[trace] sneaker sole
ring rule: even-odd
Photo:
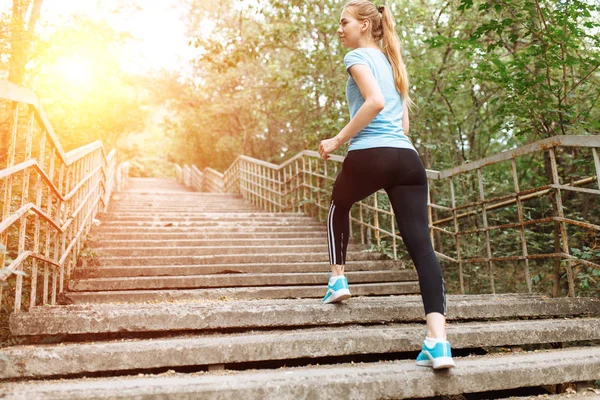
[[[455,363],[451,357],[437,357],[439,358],[435,358],[432,362],[432,366],[434,370],[441,369],[447,369],[455,367]]]
[[[341,301],[346,300],[351,297],[350,291],[347,289],[341,289],[337,291],[323,303],[328,304]]]
[[[443,357],[436,359],[436,361],[427,360],[417,361],[416,364],[417,366],[426,367],[430,367],[437,370],[438,369],[446,369],[455,367],[455,364],[452,358],[448,357]]]

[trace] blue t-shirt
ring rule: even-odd
[[[367,65],[373,74],[383,94],[385,102],[385,107],[373,120],[373,121],[350,140],[349,151],[379,147],[407,148],[415,150],[413,144],[404,133],[402,124],[403,108],[403,100],[395,87],[392,67],[384,53],[374,48],[359,48],[348,52],[344,58],[344,64],[349,76],[346,87],[346,93],[351,119],[364,103],[364,99],[356,83],[348,70],[352,66],[358,64]]]

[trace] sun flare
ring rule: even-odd
[[[90,61],[81,57],[66,57],[58,60],[56,64],[56,70],[58,74],[64,81],[77,86],[82,86],[89,87],[92,83],[93,78],[92,73],[92,67]]]

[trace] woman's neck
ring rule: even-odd
[[[378,43],[374,41],[371,39],[364,38],[364,39],[359,40],[358,47],[356,48],[371,48],[381,50]]]

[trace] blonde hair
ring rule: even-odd
[[[389,6],[385,5],[378,7],[368,0],[352,0],[345,5],[343,9],[348,9],[349,13],[359,21],[369,20],[371,28],[371,36],[377,42],[381,41],[381,49],[391,64],[396,88],[408,106],[411,106],[413,103],[409,95],[409,81],[407,71],[401,55],[401,43],[395,29],[395,22]]]

